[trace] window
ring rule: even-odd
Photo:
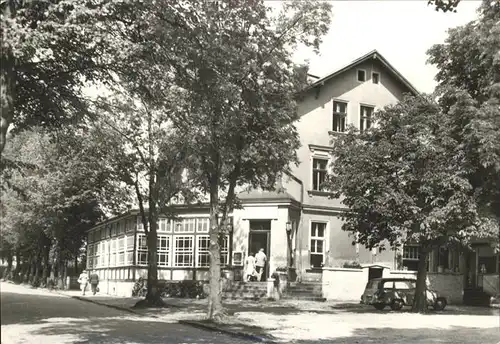
[[[328,160],[326,159],[320,159],[314,158],[313,161],[313,190],[319,191],[323,190],[321,188],[321,184],[325,181],[327,172],[327,168]]]
[[[141,216],[137,216],[137,230],[142,231],[144,230],[144,226],[143,225]]]
[[[147,240],[145,235],[141,234],[140,233],[137,237],[137,265],[147,265],[148,263],[148,255]]]
[[[271,230],[271,221],[269,220],[250,220],[249,222],[249,226],[251,231],[262,230]]]
[[[198,219],[197,220],[197,232],[202,233],[208,233],[209,231],[209,218],[200,218]]]
[[[158,236],[157,243],[158,260],[157,263],[160,266],[169,266],[170,243],[171,236]]]
[[[163,232],[167,232],[167,225],[169,220],[166,218],[160,218],[159,220],[158,231]]]
[[[93,266],[93,246],[92,244],[88,244],[87,255],[87,268],[92,268]]]
[[[482,256],[478,257],[478,272],[481,273],[487,274],[491,274],[496,272],[496,261],[497,257],[495,256]]]
[[[117,230],[116,223],[112,223],[110,226],[110,232],[112,233],[110,233],[112,237],[116,236],[117,234]]]
[[[379,81],[380,77],[379,73],[373,72],[372,73],[372,83],[375,84],[379,84]]]
[[[347,103],[335,101],[333,103],[333,122],[332,131],[337,132],[343,132],[345,131],[346,123],[347,107]]]
[[[243,252],[239,252],[233,251],[233,265],[236,266],[243,266]]]
[[[311,254],[310,261],[311,267],[321,267],[324,262],[325,244],[326,227],[326,223],[312,222],[311,225],[311,229],[310,250]]]
[[[362,132],[370,128],[372,124],[372,115],[374,111],[374,107],[365,106],[361,106],[360,109],[360,131]]]
[[[194,241],[193,236],[175,236],[174,261],[174,266],[179,267],[193,267],[193,261]]]
[[[220,245],[221,261],[221,265],[228,265],[229,263],[229,244],[228,246],[229,240],[229,236],[224,236],[224,237],[221,241]]]
[[[442,266],[444,270],[445,269],[449,269],[449,250],[443,247],[441,247],[439,248],[438,259],[438,266]]]
[[[193,233],[195,229],[195,218],[184,218],[177,221],[174,231],[176,233]]]
[[[136,229],[136,220],[134,218],[130,218],[126,220],[125,219],[126,229],[127,233],[132,232]]]
[[[118,229],[118,234],[120,235],[124,233],[125,231],[124,225],[124,221],[118,221],[116,225],[117,225]]]
[[[382,288],[385,289],[394,289],[394,281],[385,281]]]
[[[101,267],[105,266],[105,249],[104,242],[99,242],[98,246],[99,248],[99,266]]]
[[[116,239],[112,239],[110,243],[110,266],[116,266],[117,260],[116,255],[117,257],[117,241]]]
[[[210,263],[210,259],[209,254],[210,243],[209,236],[198,236],[197,239],[197,267],[208,267]]]
[[[394,289],[406,290],[413,289],[415,288],[414,283],[413,283],[409,281],[394,281]]]
[[[408,270],[417,271],[418,269],[418,262],[420,254],[419,253],[419,247],[417,246],[404,246],[403,251],[403,267]]]
[[[210,240],[208,235],[204,235],[202,236],[197,236],[197,244],[196,261],[197,267],[208,267],[210,264],[209,252],[210,248]],[[220,242],[220,253],[221,265],[229,265],[228,257],[229,259],[229,245],[228,247],[229,240],[229,236],[225,236]]]
[[[120,266],[125,264],[125,248],[126,238],[125,237],[117,239],[117,261],[116,265]]]
[[[358,70],[357,73],[357,80],[361,82],[364,82],[366,79],[366,72],[363,70]]]

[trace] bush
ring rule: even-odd
[[[204,298],[207,296],[203,289],[203,285],[207,282],[201,281],[185,280],[183,281],[158,281],[158,288],[161,294],[162,298],[170,297],[187,298]],[[132,292],[132,297],[145,297],[147,293],[147,280],[141,277],[134,285]]]
[[[38,276],[34,276],[32,279],[31,283],[32,287],[36,288],[40,287],[41,281],[41,280]]]
[[[135,283],[132,290],[132,296],[135,297],[145,297],[147,293],[147,280],[141,277]]]
[[[50,289],[58,289],[57,283],[52,279],[49,279],[47,283],[47,288]]]
[[[170,297],[193,298],[204,298],[207,296],[203,289],[203,285],[207,282],[201,281],[184,280],[179,282],[173,281],[164,282],[161,289],[162,297]]]
[[[361,269],[362,267],[359,262],[355,261],[351,261],[353,262],[346,262],[343,264],[343,268],[344,268]]]

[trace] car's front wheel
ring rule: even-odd
[[[391,305],[391,309],[395,311],[401,310],[404,304],[402,300],[396,299],[392,301]]]
[[[376,308],[375,309],[379,310],[383,310],[385,308],[385,304],[381,303],[376,303],[372,305]]]
[[[434,310],[441,311],[446,307],[447,303],[446,299],[441,297],[439,298],[437,298],[433,306]]]

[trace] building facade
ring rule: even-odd
[[[372,116],[375,111],[401,100],[406,93],[417,94],[417,90],[377,51],[372,51],[343,68],[312,83],[305,91],[299,106],[300,119],[296,124],[302,145],[297,152],[301,164],[292,167],[291,173],[283,177],[274,192],[254,190],[241,192],[238,196],[243,207],[233,211],[231,229],[222,244],[223,269],[235,279],[240,279],[245,257],[263,248],[269,259],[266,277],[278,268],[293,267],[300,281],[320,281],[325,269],[349,267],[354,261],[362,265],[375,265],[395,270],[400,269],[415,270],[418,259],[418,247],[408,246],[401,251],[383,250],[369,250],[353,243],[355,239],[342,230],[341,214],[346,210],[341,199],[332,199],[321,187],[331,161],[331,140],[344,132],[349,124],[365,130],[374,124]],[[147,272],[147,248],[143,229],[137,211],[131,211],[95,227],[89,231],[87,267],[98,272],[103,285],[101,289],[107,293],[129,295],[132,283]],[[199,280],[208,279],[208,253],[208,206],[178,206],[178,220],[159,219],[158,228],[159,279],[172,280],[194,279]],[[484,260],[487,269],[499,273],[500,265],[498,255],[476,256],[464,259],[463,253],[442,249],[430,255],[429,271],[456,273],[473,270],[477,277],[478,263]]]

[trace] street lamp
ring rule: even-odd
[[[286,222],[286,230],[287,234],[290,234],[292,230],[292,226],[291,222]]]

